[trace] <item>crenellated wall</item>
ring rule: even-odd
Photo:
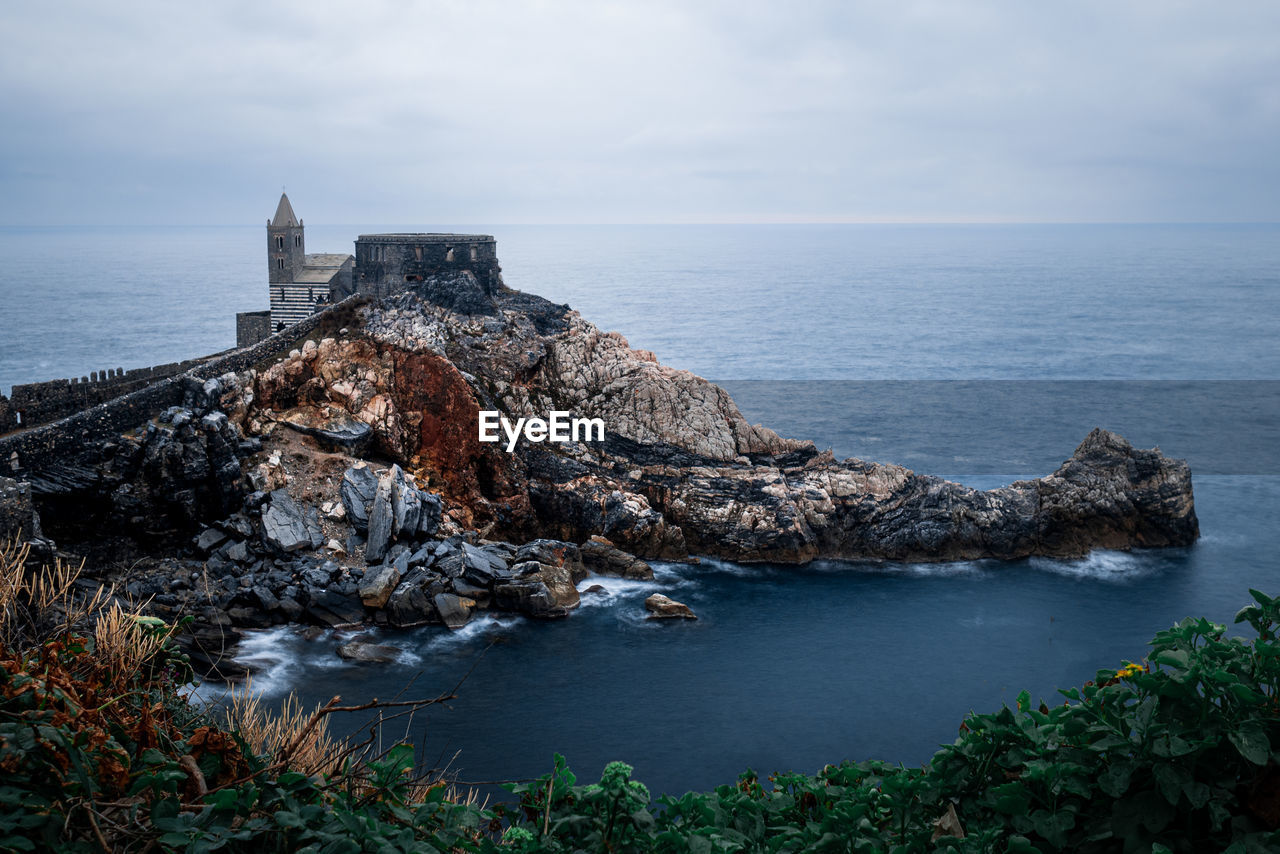
[[[196,362],[192,367],[53,422],[0,437],[0,476],[18,476],[63,461],[75,459],[90,443],[134,429],[168,407],[181,404],[190,380],[201,382],[230,372],[241,372],[268,359],[287,354],[299,340],[317,328],[329,318],[352,307],[364,299],[359,296],[353,296],[269,337],[253,346],[229,351]]]
[[[89,376],[67,379],[58,379],[14,386],[8,404],[14,427],[26,427],[44,424],[141,388],[157,381],[193,368],[209,357],[125,371],[120,368],[92,372]],[[4,432],[4,417],[0,412],[0,432]]]

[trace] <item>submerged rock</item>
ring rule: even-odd
[[[372,663],[387,663],[395,661],[401,651],[398,647],[385,644],[377,644],[357,639],[339,646],[336,651],[343,660]]]

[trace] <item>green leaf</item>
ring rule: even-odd
[[[1105,794],[1113,798],[1120,798],[1129,788],[1133,767],[1129,762],[1118,762],[1113,764],[1098,777],[1098,787]]]
[[[1265,765],[1270,756],[1271,751],[1270,742],[1262,725],[1256,722],[1248,722],[1235,731],[1228,734],[1228,738],[1246,760],[1256,765]]]

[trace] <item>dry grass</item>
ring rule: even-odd
[[[95,655],[102,664],[106,665],[111,673],[124,684],[128,684],[146,663],[150,662],[162,651],[173,628],[158,632],[144,628],[138,616],[126,612],[115,603],[99,612],[94,629]]]
[[[45,565],[34,571],[28,569],[29,546],[12,541],[0,542],[0,644],[13,652],[29,649],[78,630],[83,630],[103,608],[109,594],[100,587],[89,594],[78,590],[75,583],[83,569],[83,563],[73,567],[58,557],[52,567]]]
[[[332,738],[328,730],[327,717],[322,716],[309,730],[306,730],[316,712],[304,710],[295,694],[291,693],[284,701],[278,713],[274,714],[263,708],[259,698],[254,693],[248,683],[243,690],[232,694],[226,712],[229,728],[237,732],[256,753],[280,757],[288,749],[290,767],[307,774],[323,774],[337,771],[347,744]]]

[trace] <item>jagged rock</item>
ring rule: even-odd
[[[645,609],[650,612],[649,619],[688,619],[697,620],[696,616],[687,605],[677,602],[662,594],[652,594],[645,601]]]
[[[251,592],[256,599],[259,606],[263,611],[270,612],[280,608],[280,601],[271,591],[267,586],[259,584],[252,587]]]
[[[310,513],[304,512],[284,489],[271,492],[270,501],[262,516],[262,532],[265,543],[274,550],[284,553],[294,552],[307,548],[315,548],[324,540],[314,508],[306,508]]]
[[[357,639],[337,647],[337,653],[343,660],[371,663],[387,663],[395,661],[401,651],[399,648],[391,645],[366,642]]]
[[[397,538],[403,535],[411,537],[417,533],[421,514],[421,504],[417,488],[409,484],[399,466],[393,466],[391,470],[392,484],[391,496],[393,521],[392,536]]]
[[[394,523],[394,517],[392,505],[392,479],[385,474],[379,479],[374,498],[369,507],[368,540],[366,544],[366,559],[371,564],[381,561],[385,555],[391,539]]]
[[[304,608],[296,599],[288,595],[282,595],[279,600],[279,609],[285,618],[291,622],[296,622],[300,620],[304,612]]]
[[[323,590],[314,594],[306,607],[306,612],[314,619],[323,624],[335,627],[358,624],[362,622],[365,616],[365,610],[357,598],[331,590]]]
[[[472,584],[464,579],[459,578],[452,581],[453,591],[460,596],[474,601],[477,608],[487,608],[491,599],[491,595],[488,588]]]
[[[339,490],[341,502],[347,518],[356,530],[362,533],[367,533],[369,521],[369,508],[375,497],[378,485],[378,478],[366,464],[359,463],[345,471]]]
[[[547,539],[538,539],[525,543],[517,548],[512,559],[516,563],[531,560],[544,564],[567,567],[574,584],[579,583],[587,577],[588,571],[583,562],[582,553],[578,546],[570,542]]]
[[[206,528],[199,536],[196,540],[195,545],[199,551],[206,554],[212,551],[220,545],[227,539],[227,535],[221,531],[215,528]]]
[[[500,609],[520,612],[529,616],[541,618],[562,618],[568,616],[568,608],[558,605],[546,584],[539,580],[533,580],[496,584],[493,590],[493,597],[494,606]]]
[[[413,570],[400,584],[390,596],[384,610],[391,624],[398,627],[407,627],[440,621],[432,600],[435,595],[444,591],[444,587],[438,576],[431,575],[422,570]]]
[[[437,495],[420,490],[418,495],[421,508],[418,523],[418,534],[425,537],[430,537],[435,535],[439,529],[442,517],[443,504],[441,498]]]
[[[359,593],[362,603],[367,607],[373,609],[381,609],[386,605],[393,592],[403,577],[403,572],[393,565],[381,567],[367,574],[359,588]]]
[[[440,618],[449,629],[459,629],[470,620],[472,608],[477,604],[472,600],[452,593],[441,593],[433,596],[433,603]]]
[[[366,448],[373,437],[373,429],[366,423],[353,418],[343,410],[328,407],[302,406],[287,411],[278,416],[279,421],[295,431],[315,438],[323,449],[358,455]]]
[[[654,577],[651,567],[645,562],[616,548],[609,540],[595,535],[580,547],[581,560],[586,569],[595,574],[639,580],[650,580]]]

